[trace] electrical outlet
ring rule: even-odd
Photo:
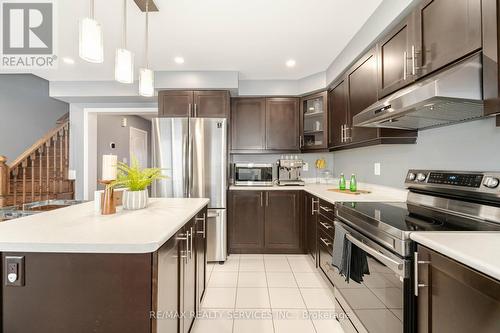
[[[302,170],[304,171],[308,171],[309,169],[309,165],[306,161],[303,165]]]
[[[379,163],[374,163],[374,174],[378,176],[382,175],[381,174],[381,164]]]

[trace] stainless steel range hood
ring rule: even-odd
[[[422,129],[470,120],[483,116],[482,69],[481,54],[476,54],[431,77],[401,90],[375,103],[357,115],[353,117],[353,125],[357,127],[372,127],[406,129]]]

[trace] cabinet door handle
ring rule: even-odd
[[[190,245],[189,258],[192,259],[193,253],[193,227],[191,227],[190,230]]]
[[[415,252],[414,255],[414,292],[415,296],[419,297],[419,288],[422,288],[430,286],[428,285],[419,283],[419,275],[418,273],[419,269],[419,265],[424,264],[429,264],[432,262],[428,261],[419,261],[418,258],[418,252]]]
[[[344,125],[341,125],[341,140],[339,141],[344,142]]]
[[[320,206],[320,209],[323,210],[328,213],[333,212],[333,209],[329,208],[330,207]]]
[[[324,228],[328,230],[328,229],[332,229],[333,227],[330,225],[324,222],[319,222]]]
[[[408,53],[409,52],[405,51],[403,53],[403,61],[404,59],[403,66],[403,80],[406,81],[407,79],[407,65],[408,57]]]
[[[416,74],[416,52],[415,45],[412,45],[411,49],[412,55],[411,57],[412,61],[412,75],[415,76]]]
[[[204,213],[202,218],[197,217],[196,220],[198,222],[203,222],[203,230],[201,231],[197,231],[198,234],[202,234],[204,239],[205,237],[206,239],[206,213],[205,215]]]
[[[328,247],[332,245],[332,243],[325,239],[321,237],[320,238],[321,242],[326,246]]]
[[[319,200],[315,201],[314,198],[311,198],[311,215],[315,215],[313,214],[318,213],[318,210],[315,209],[315,204],[319,204]]]
[[[263,207],[263,192],[260,192],[260,197],[261,207]]]
[[[266,192],[266,207],[269,206],[269,194],[270,193]]]
[[[185,241],[186,243],[185,242],[186,249],[185,254],[182,254],[183,251],[181,251],[181,258],[185,259],[185,263],[186,262],[188,261],[189,247],[189,231],[187,231],[186,234],[180,234],[176,239],[181,241]]]
[[[194,107],[194,117],[195,117],[199,116],[197,115],[198,111],[197,109],[197,105],[195,102]]]
[[[190,102],[188,105],[188,117],[192,117],[193,116],[192,111],[192,105]]]

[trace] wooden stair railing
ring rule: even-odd
[[[69,119],[62,117],[58,122],[57,126],[29,148],[14,161],[8,165],[5,156],[0,156],[0,207],[21,205],[31,202],[54,199],[74,199],[74,181],[68,179],[69,156]]]

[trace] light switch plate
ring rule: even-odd
[[[4,263],[4,269],[5,273],[4,282],[5,286],[11,286],[20,287],[25,285],[25,277],[24,256],[5,256]]]
[[[374,174],[378,176],[382,175],[381,174],[381,164],[379,163],[374,163]]]
[[[308,171],[309,169],[309,163],[305,162],[303,165],[302,170],[304,171]]]

